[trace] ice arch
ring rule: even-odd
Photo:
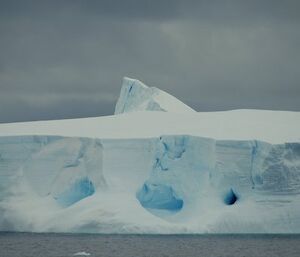
[[[151,184],[145,183],[141,189],[137,192],[137,198],[141,204],[144,208],[155,209],[167,210],[172,211],[178,211],[182,209],[184,203],[183,200],[178,197],[174,191],[172,187],[160,184]]]
[[[63,192],[59,195],[55,197],[56,201],[61,205],[65,207],[69,206],[85,198],[94,194],[95,190],[93,183],[86,177],[85,177],[75,181],[67,190]]]

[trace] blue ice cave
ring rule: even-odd
[[[238,199],[238,196],[236,195],[232,189],[230,189],[226,194],[224,198],[224,203],[227,205],[231,205],[235,204]]]
[[[69,206],[85,198],[94,194],[95,190],[93,183],[86,177],[77,180],[66,190],[55,198],[59,204],[65,207]]]
[[[137,192],[137,198],[141,204],[144,208],[155,209],[167,210],[172,211],[178,211],[182,209],[183,205],[183,200],[177,197],[172,187],[160,184],[155,184],[145,183],[141,189]]]

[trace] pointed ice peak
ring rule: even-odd
[[[155,87],[149,87],[140,81],[139,80],[126,77],[124,77],[122,82],[122,86],[119,98],[116,105],[115,110],[115,114],[117,114],[135,111],[160,111],[180,113],[189,112],[195,112],[194,110],[176,98],[169,94]]]
[[[122,87],[127,86],[131,87],[132,86],[146,88],[144,89],[148,88],[149,88],[149,87],[145,85],[145,84],[140,81],[139,80],[127,77],[123,77],[122,82]]]

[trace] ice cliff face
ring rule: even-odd
[[[120,96],[117,102],[115,110],[115,114],[117,114],[135,111],[163,111],[179,113],[190,112],[195,112],[194,110],[177,99],[169,94],[157,88],[153,87],[149,87],[144,84],[138,80],[125,77],[123,79],[121,91]]]
[[[185,135],[169,135],[156,138],[140,139],[97,139],[44,136],[0,137],[1,169],[0,230],[19,231],[31,231],[127,233],[227,233],[231,232],[282,233],[300,233],[299,217],[300,191],[300,143],[290,143],[274,145],[259,141],[224,141]]]
[[[132,112],[136,110],[147,110],[149,103],[157,99],[135,80],[125,79],[118,105],[118,113],[129,112],[124,114],[107,117],[72,120],[6,124],[0,124],[0,231],[70,232],[113,233],[300,233],[300,135],[298,129],[300,125],[300,114],[293,112],[275,112],[247,110],[215,113],[197,113],[186,109],[189,115],[181,115],[166,106],[181,106],[171,100],[164,106],[166,112]],[[137,83],[136,93],[129,93],[131,82]],[[162,102],[157,100],[157,105],[162,109]],[[169,96],[164,98],[167,102]]]

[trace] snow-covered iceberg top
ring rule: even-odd
[[[115,114],[117,114],[135,111],[160,111],[180,113],[191,112],[195,112],[194,110],[176,98],[169,94],[155,87],[149,87],[140,81],[136,79],[132,79],[124,76],[123,80],[120,95],[115,108]]]

